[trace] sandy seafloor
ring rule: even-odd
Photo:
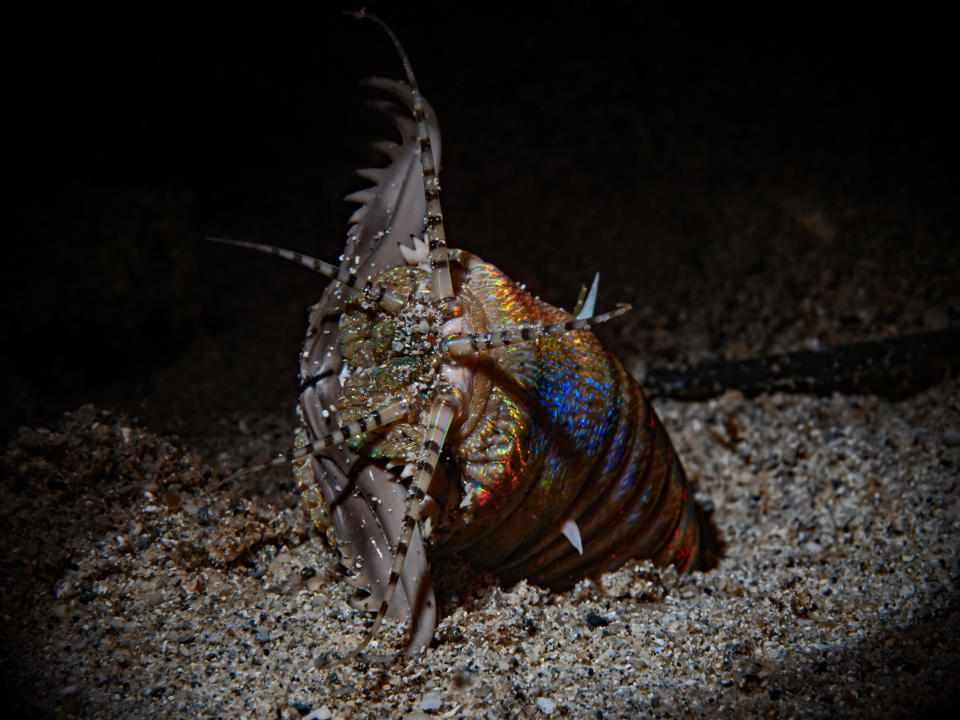
[[[295,426],[296,358],[308,306],[321,286],[292,268],[201,244],[205,232],[290,245],[334,259],[348,212],[339,201],[375,124],[353,129],[363,95],[350,89],[366,71],[397,72],[378,32],[321,16],[316,51],[305,49],[311,32],[285,18],[249,15],[222,26],[207,19],[222,54],[196,49],[172,19],[145,38],[122,41],[123,68],[105,51],[71,70],[37,69],[47,99],[81,81],[76,124],[20,178],[23,239],[5,278],[4,375],[6,450],[0,488],[2,671],[7,709],[22,717],[423,718],[941,717],[960,705],[960,386],[954,377],[896,401],[866,394],[722,396],[698,403],[661,399],[655,403],[723,544],[716,568],[683,576],[635,563],[557,595],[524,583],[509,588],[455,560],[437,562],[433,571],[443,615],[432,646],[412,660],[323,668],[325,661],[355,644],[369,618],[351,608],[332,553],[305,520],[289,473],[277,471],[214,487],[227,471],[288,447]],[[960,270],[954,201],[955,145],[937,95],[937,50],[893,59],[878,38],[845,23],[825,38],[775,21],[749,33],[727,18],[720,34],[662,9],[632,16],[629,31],[605,14],[504,22],[452,14],[433,21],[395,19],[445,131],[445,205],[453,244],[476,251],[556,304],[572,304],[578,285],[601,270],[601,305],[628,300],[637,310],[601,335],[631,369],[807,349],[960,325]],[[374,60],[333,63],[376,44]],[[381,632],[380,649],[398,644],[403,628]],[[140,117],[164,102],[175,103],[160,120]]]

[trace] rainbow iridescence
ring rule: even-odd
[[[473,563],[491,569],[507,581],[523,579],[561,589],[596,571],[610,570],[632,557],[650,558],[660,565],[674,564],[683,571],[696,560],[699,531],[683,471],[661,424],[635,382],[589,331],[578,331],[544,340],[507,346],[474,358],[474,397],[471,401],[471,419],[451,450],[461,470],[468,501],[454,520],[448,519],[436,539],[439,550],[459,551]],[[476,332],[523,323],[564,321],[569,315],[530,296],[493,267],[468,255],[467,270],[462,277],[459,295]],[[563,524],[572,518],[578,525],[585,550],[581,556],[562,533]]]

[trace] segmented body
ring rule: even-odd
[[[391,32],[407,71],[407,83],[375,79],[369,82],[407,105],[380,104],[396,120],[402,143],[378,145],[391,161],[387,167],[360,171],[374,186],[348,198],[362,204],[351,220],[338,283],[331,283],[314,309],[301,357],[300,415],[306,430],[297,443],[306,446],[279,459],[295,459],[300,487],[316,522],[331,527],[351,583],[362,591],[356,606],[379,612],[372,636],[384,615],[410,622],[409,653],[423,646],[431,639],[437,616],[426,552],[457,552],[509,582],[523,578],[560,590],[588,575],[612,569],[634,557],[685,570],[697,565],[699,529],[685,475],[662,425],[632,377],[578,319],[531,296],[492,265],[467,252],[446,249],[435,168],[439,165],[440,137],[434,113],[420,95],[407,60]],[[367,281],[360,295],[351,290]]]

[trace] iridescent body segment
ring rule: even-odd
[[[578,331],[552,338],[503,347],[475,357],[470,365],[474,373],[469,416],[453,436],[451,453],[462,473],[461,493],[471,501],[441,522],[435,540],[439,552],[455,551],[510,582],[524,578],[559,590],[570,586],[585,575],[614,568],[630,557],[650,557],[662,565],[673,564],[683,571],[692,564],[698,544],[698,528],[681,466],[657,417],[632,378],[589,331]],[[467,267],[458,290],[475,333],[521,324],[570,320],[570,315],[530,296],[494,267],[463,252]],[[584,545],[582,556],[561,532],[565,522],[575,520]],[[650,527],[655,514],[667,521],[651,534]]]
[[[682,571],[697,567],[700,531],[684,472],[663,427],[634,380],[588,329],[590,324],[614,318],[628,308],[593,316],[591,298],[576,318],[531,296],[494,266],[465,251],[447,249],[439,198],[440,133],[432,110],[420,94],[409,62],[392,33],[386,28],[403,59],[408,82],[373,79],[367,82],[407,106],[380,103],[399,128],[402,142],[377,145],[390,158],[389,166],[358,171],[374,185],[348,198],[362,204],[352,217],[341,267],[335,268],[295,252],[241,243],[289,259],[335,278],[314,308],[301,357],[300,415],[304,426],[296,447],[270,464],[294,463],[298,484],[312,518],[337,543],[349,581],[360,591],[355,606],[378,613],[375,622],[351,657],[367,646],[385,616],[409,622],[409,654],[430,642],[437,617],[427,554],[456,553],[512,583],[523,578],[561,591],[589,575],[616,568],[630,558],[646,558]]]

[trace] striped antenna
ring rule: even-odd
[[[208,236],[206,239],[213,242],[254,250],[290,261],[310,269],[346,286],[362,296],[377,303],[389,313],[396,313],[403,305],[403,301],[378,284],[369,280],[361,281],[357,275],[326,262],[298,252],[270,245]]]
[[[425,216],[424,235],[428,243],[430,254],[431,278],[431,291],[434,299],[446,299],[454,296],[450,273],[442,210],[439,199],[440,187],[428,129],[422,97],[409,59],[398,38],[387,24],[377,16],[362,9],[351,14],[357,19],[368,19],[376,23],[386,32],[399,54],[411,92],[413,118],[416,123],[425,200]]]
[[[469,335],[461,334],[448,336],[445,341],[446,353],[452,357],[476,355],[483,351],[521,342],[540,339],[582,329],[588,329],[593,325],[605,322],[631,311],[631,305],[620,303],[616,310],[590,317],[551,324],[517,325],[486,333]]]
[[[408,501],[399,539],[397,544],[386,591],[373,624],[359,644],[335,664],[347,662],[362,653],[379,631],[398,586],[414,530],[423,510],[424,500],[434,474],[447,433],[458,411],[457,401],[449,397],[441,397],[431,405],[421,457],[417,464],[417,471],[408,490]]]
[[[285,451],[266,463],[242,469],[224,479],[220,484],[224,484],[245,475],[261,471],[273,466],[287,465],[296,459],[315,454],[326,448],[342,443],[350,438],[388,424],[405,415],[408,410],[408,403],[402,399],[397,399],[365,416],[345,425],[307,445]]]

